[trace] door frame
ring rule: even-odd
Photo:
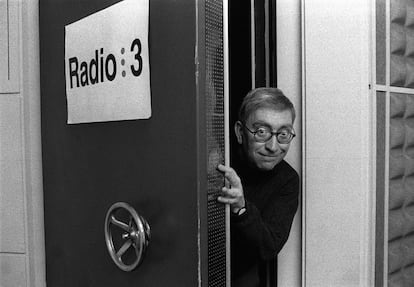
[[[44,229],[43,204],[43,187],[41,141],[40,120],[40,86],[39,27],[39,5],[38,1],[20,1],[21,9],[20,13],[21,51],[21,80],[23,107],[23,115],[24,163],[24,173],[23,175],[25,187],[25,237],[27,258],[26,265],[27,287],[46,287]]]

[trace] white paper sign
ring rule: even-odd
[[[65,27],[65,71],[68,112],[68,123],[77,123],[141,119],[151,118],[150,70],[149,66],[148,43],[149,0],[125,0],[84,18]]]

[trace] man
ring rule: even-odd
[[[229,187],[223,187],[221,196],[216,200],[230,205],[231,215],[231,259],[232,287],[266,287],[266,278],[277,274],[266,274],[267,264],[275,258],[287,240],[298,204],[299,184],[299,177],[297,173],[284,159],[289,149],[291,141],[295,135],[293,125],[295,118],[295,110],[288,98],[283,95],[282,91],[276,88],[258,88],[249,92],[244,99],[239,111],[239,118],[234,127],[240,154],[232,162],[233,168],[219,165],[218,169],[222,172],[229,183]]]

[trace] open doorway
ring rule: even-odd
[[[252,88],[261,87],[279,87],[293,103],[296,109],[297,117],[295,121],[295,128],[298,136],[292,144],[286,160],[301,174],[301,97],[301,28],[300,1],[253,0],[249,1],[243,1],[229,0],[229,83],[230,105],[230,153],[231,161],[234,157],[237,144],[233,129],[234,125],[237,120],[237,114],[243,98]],[[298,212],[296,213],[289,239],[278,256],[278,265],[275,260],[269,267],[269,286],[301,286],[301,268],[302,260],[301,204],[299,204]]]

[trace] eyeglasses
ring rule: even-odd
[[[255,141],[263,143],[268,141],[273,137],[271,136],[275,135],[278,143],[283,144],[287,144],[291,142],[296,135],[292,130],[287,128],[283,128],[275,132],[273,132],[270,128],[266,127],[260,127],[258,128],[254,131],[252,131],[243,124],[242,125],[252,134],[253,134]]]

